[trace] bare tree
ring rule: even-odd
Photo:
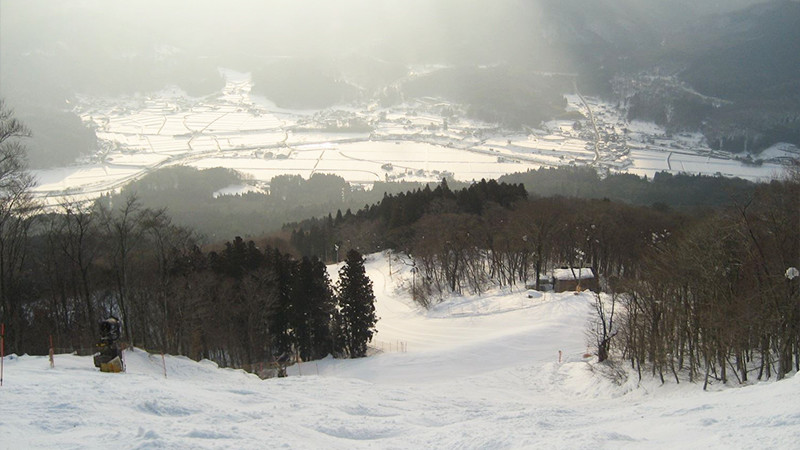
[[[114,281],[116,288],[116,298],[120,311],[125,334],[130,342],[134,343],[134,329],[131,325],[133,319],[129,313],[129,294],[130,262],[131,254],[139,244],[142,236],[143,230],[141,226],[142,216],[142,210],[136,195],[128,195],[122,205],[116,209],[112,206],[108,208],[100,207],[99,210],[105,233],[113,244],[110,250],[111,262]]]
[[[61,250],[69,262],[71,285],[75,298],[81,298],[84,306],[84,325],[88,330],[93,342],[97,337],[95,323],[98,319],[94,297],[95,293],[92,280],[96,270],[96,259],[99,255],[101,250],[101,242],[99,238],[98,225],[96,217],[88,206],[75,202],[62,205],[63,211],[59,243]]]
[[[596,328],[594,333],[597,349],[598,362],[602,362],[609,358],[609,354],[612,339],[617,335],[618,331],[614,319],[615,312],[618,301],[616,293],[609,294],[595,293],[595,300],[594,305],[597,316]]]
[[[11,345],[16,349],[20,344],[21,332],[23,322],[21,307],[23,291],[20,281],[20,274],[25,261],[28,232],[31,224],[31,218],[37,206],[32,197],[31,189],[34,185],[34,179],[26,170],[26,162],[25,147],[20,143],[20,139],[29,136],[30,132],[20,121],[13,117],[13,112],[5,106],[4,100],[0,99],[0,320],[10,322]]]

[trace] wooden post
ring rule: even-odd
[[[412,272],[412,299],[415,304],[416,304],[416,296],[415,285],[416,275],[417,269],[412,259],[412,261],[413,265],[411,270]]]
[[[163,370],[165,378],[167,378],[167,373],[165,359],[164,353],[162,352],[161,354],[162,358],[162,362]]]
[[[298,366],[298,376],[302,376],[301,367],[301,361],[299,357],[299,352],[296,352],[295,355],[296,363]]]
[[[560,349],[558,352],[558,362],[561,363],[562,363],[562,352]]]
[[[0,386],[4,385],[3,384],[3,376],[4,354],[4,346],[5,326],[3,322],[0,326]]]
[[[49,350],[49,357],[50,367],[54,369],[54,357],[53,338],[51,334],[49,337],[49,345],[50,343]]]

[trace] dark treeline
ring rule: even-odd
[[[288,224],[283,227],[292,231],[290,243],[303,255],[317,255],[330,260],[336,257],[330,250],[345,246],[372,251],[389,248],[407,249],[407,239],[413,226],[425,215],[430,213],[457,212],[480,214],[489,201],[506,207],[527,196],[523,185],[512,185],[483,180],[466,188],[455,191],[451,190],[445,178],[441,184],[434,189],[427,185],[423,188],[394,195],[385,193],[381,201],[372,205],[366,205],[354,214],[349,208],[344,214],[339,209],[335,217],[330,214],[325,218],[313,218],[297,223]]]
[[[91,205],[76,201],[42,214],[30,193],[33,181],[25,169],[25,149],[20,140],[29,134],[28,129],[0,104],[0,319],[6,325],[5,348],[9,353],[47,353],[51,336],[58,351],[90,351],[98,337],[97,320],[113,315],[122,319],[124,340],[135,346],[218,361],[221,365],[254,369],[256,365],[289,358],[312,359],[328,356],[364,357],[375,323],[372,290],[360,253],[349,251],[336,288],[331,285],[324,263],[317,258],[293,258],[279,242],[262,248],[238,238],[213,251],[203,250],[195,230],[175,223],[165,209],[145,207],[136,195],[105,197]],[[136,184],[150,194],[181,185],[188,191],[223,188],[236,178],[229,171],[219,170],[208,173],[203,181],[179,176],[179,172],[164,172]]]
[[[366,252],[394,249],[410,255],[420,275],[419,284],[414,286],[416,299],[426,305],[450,292],[466,292],[479,293],[491,285],[510,286],[531,282],[540,288],[540,279],[550,269],[564,265],[587,265],[608,276],[633,276],[639,272],[641,259],[654,236],[671,232],[690,217],[649,207],[632,206],[600,199],[581,199],[573,197],[528,197],[523,186],[483,180],[464,189],[452,191],[446,181],[434,189],[427,187],[395,196],[387,194],[381,202],[353,213],[349,211],[322,219],[313,219],[292,225],[291,243],[300,254],[334,258],[336,248],[352,246]]]
[[[232,185],[252,184],[234,171],[220,168],[201,170],[188,167],[171,167],[155,171],[125,187],[120,193],[102,200],[120,202],[130,195],[136,195],[143,206],[154,209],[166,208],[176,224],[189,227],[208,237],[210,241],[219,241],[234,235],[252,239],[281,229],[284,224],[297,222],[312,217],[323,217],[338,210],[356,210],[381,202],[387,193],[393,197],[426,187],[422,183],[396,181],[376,182],[369,191],[350,184],[339,175],[316,173],[308,179],[295,175],[275,176],[264,189],[237,195],[214,195],[217,191]],[[649,179],[630,174],[600,174],[591,167],[558,167],[502,176],[497,182],[524,185],[528,194],[545,197],[554,195],[595,199],[606,199],[639,205],[688,210],[699,207],[715,207],[729,204],[732,200],[745,198],[753,193],[756,184],[744,180],[721,177],[660,173]],[[471,184],[449,180],[451,190],[457,191]]]
[[[155,171],[125,187],[120,194],[105,197],[102,201],[119,202],[132,195],[136,195],[143,206],[155,209],[166,208],[176,223],[189,227],[208,237],[210,241],[219,241],[233,235],[253,238],[281,229],[283,224],[329,213],[338,209],[356,208],[379,201],[384,192],[403,192],[417,187],[418,183],[404,182],[376,182],[374,188],[368,191],[356,189],[338,175],[316,173],[308,179],[295,175],[282,175],[274,177],[270,182],[268,192],[252,192],[235,195],[220,195],[215,197],[214,193],[228,186],[248,184],[234,170],[219,168],[200,170],[188,167],[172,167]]]
[[[250,183],[232,170],[220,168],[201,170],[185,167],[172,167],[153,172],[124,188],[122,192],[107,199],[118,202],[135,193],[143,206],[154,209],[166,208],[176,223],[196,230],[213,242],[237,235],[252,239],[281,229],[284,224],[297,222],[312,217],[323,217],[338,210],[356,210],[381,202],[386,194],[396,197],[409,191],[424,190],[425,184],[410,182],[376,182],[371,190],[359,189],[337,175],[316,173],[309,180],[296,175],[283,175],[272,178],[267,189],[243,194],[214,196],[215,192],[228,186]],[[591,167],[561,167],[541,169],[503,176],[498,183],[523,184],[528,194],[543,197],[556,196],[604,199],[639,205],[688,210],[700,207],[716,207],[728,204],[734,199],[742,199],[752,195],[756,185],[746,180],[722,177],[658,173],[651,179],[629,174],[600,174]],[[471,184],[449,180],[451,190],[457,191]]]
[[[509,183],[523,183],[530,194],[541,196],[552,196],[556,195],[585,198],[606,199],[639,205],[687,209],[725,206],[734,201],[752,196],[756,184],[743,179],[714,176],[679,174],[674,175],[667,172],[658,172],[650,179],[632,174],[621,173],[600,175],[595,168],[583,166],[579,167],[564,166],[556,168],[545,168],[501,176],[498,181]]]
[[[91,348],[97,337],[97,320],[112,315],[122,318],[124,339],[134,346],[217,361],[224,366],[251,368],[290,355],[307,361],[329,355],[363,357],[376,319],[365,315],[362,310],[372,306],[371,287],[363,272],[363,258],[356,252],[347,255],[347,263],[340,274],[341,291],[337,296],[324,263],[316,258],[297,258],[271,245],[259,247],[238,237],[217,250],[203,251],[193,230],[174,225],[165,211],[143,208],[134,196],[122,204],[85,206],[76,204],[64,206],[58,213],[30,217],[21,223],[28,231],[17,236],[18,255],[15,270],[6,277],[14,292],[5,292],[2,317],[7,323],[7,351],[46,354],[50,334],[60,351],[79,351]],[[372,319],[365,324],[356,321]]]

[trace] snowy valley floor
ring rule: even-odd
[[[91,358],[57,354],[52,370],[46,357],[6,357],[4,385],[0,389],[0,448],[400,448],[799,448],[800,436],[800,377],[742,387],[718,387],[705,393],[700,385],[667,383],[646,380],[638,386],[633,376],[620,386],[594,372],[589,359],[584,359],[591,295],[513,292],[493,292],[480,297],[455,299],[426,312],[414,306],[407,293],[408,268],[396,261],[391,277],[385,255],[372,255],[367,266],[378,299],[379,331],[376,339],[387,351],[365,359],[311,361],[293,369],[289,378],[262,380],[241,371],[220,368],[208,361],[198,363],[182,357],[166,356],[168,377],[164,378],[161,357],[140,351],[126,352],[127,374],[103,374],[93,367]],[[408,349],[397,353],[398,341]],[[563,363],[558,363],[558,350],[563,351]]]

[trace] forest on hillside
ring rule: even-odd
[[[112,315],[122,320],[124,342],[141,348],[215,361],[223,366],[252,369],[292,356],[292,361],[320,359],[330,354],[340,357],[364,357],[377,318],[350,311],[354,308],[374,308],[370,285],[363,272],[363,257],[355,251],[348,253],[337,284],[331,284],[325,264],[317,258],[294,257],[282,242],[256,244],[239,238],[203,250],[193,230],[174,225],[166,211],[142,208],[135,197],[110,209],[100,206],[65,205],[61,212],[14,219],[14,233],[4,236],[2,319],[6,323],[5,350],[14,353],[44,354],[48,349],[48,335],[61,352],[91,352],[99,337],[97,321]],[[356,286],[356,297],[348,290],[347,281]],[[8,245],[14,245],[15,253],[8,252]]]
[[[477,294],[496,286],[544,288],[552,268],[591,267],[611,299],[597,296],[598,328],[590,332],[597,337],[597,352],[602,362],[612,349],[636,370],[664,378],[671,375],[679,383],[683,372],[693,381],[716,379],[724,382],[779,377],[800,368],[800,278],[795,274],[800,263],[800,201],[800,180],[796,173],[793,179],[756,186],[748,196],[732,198],[726,207],[686,211],[564,196],[529,197],[522,186],[483,181],[456,192],[445,184],[385,198],[379,203],[353,213],[292,224],[291,244],[303,254],[331,254],[325,249],[354,246],[366,252],[393,249],[409,256],[415,275],[411,289],[413,299],[427,308],[454,295]]]
[[[392,181],[376,183],[368,190],[349,184],[341,176],[316,173],[309,180],[296,175],[281,175],[272,179],[267,189],[234,195],[213,195],[218,191],[230,186],[247,185],[248,181],[234,171],[220,168],[201,170],[188,167],[171,167],[155,171],[123,188],[121,193],[105,196],[100,200],[105,204],[124,202],[126,197],[135,195],[143,206],[154,209],[166,208],[176,224],[192,228],[211,242],[238,236],[251,240],[282,229],[284,224],[298,222],[313,217],[321,218],[341,212],[356,211],[381,201],[385,194],[394,195],[425,188],[425,183]],[[623,203],[667,209],[687,210],[720,207],[753,194],[756,184],[742,179],[682,174],[658,173],[651,179],[630,174],[600,173],[589,167],[557,167],[506,175],[497,180],[502,183],[523,184],[529,195],[546,197],[557,195],[590,199],[607,199]],[[472,184],[448,179],[449,186],[454,190],[466,188]]]

